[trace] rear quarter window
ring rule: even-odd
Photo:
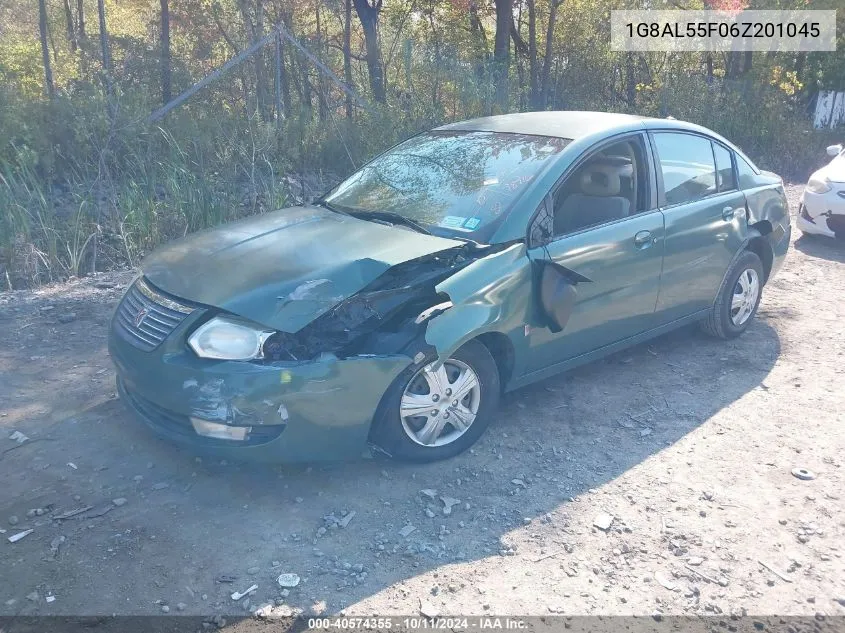
[[[745,160],[738,154],[735,153],[739,186],[740,189],[747,189],[756,186],[756,170]]]
[[[737,189],[737,184],[731,159],[732,152],[719,144],[714,142],[713,149],[716,162],[716,166],[718,179],[718,187],[720,192],[727,191],[731,191]]]

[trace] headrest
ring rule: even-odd
[[[631,178],[633,174],[633,166],[628,158],[609,156],[593,162],[586,166],[581,177],[581,189],[584,194],[592,196],[619,196],[621,191],[621,178]]]

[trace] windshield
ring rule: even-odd
[[[414,137],[375,159],[335,188],[325,199],[328,204],[353,214],[370,212],[398,214],[424,226],[435,233],[470,234],[491,226],[507,211],[546,164],[566,146],[568,139],[510,133],[435,131]]]

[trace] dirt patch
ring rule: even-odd
[[[845,368],[845,245],[799,238],[779,275],[766,287],[760,314],[744,337],[728,343],[713,341],[690,327],[509,395],[491,429],[472,451],[439,465],[407,466],[382,460],[314,467],[248,466],[196,458],[159,440],[128,416],[114,395],[114,374],[106,349],[107,319],[132,273],[110,274],[27,292],[0,294],[0,529],[0,614],[243,614],[269,601],[310,612],[417,614],[422,604],[441,613],[584,614],[723,613],[844,614],[845,588],[842,457],[845,452],[842,385]],[[283,591],[276,579],[282,573],[297,573],[299,583]],[[230,595],[256,584],[259,588],[236,603]],[[794,477],[793,468],[812,470],[813,480]],[[8,437],[16,430],[30,438],[20,444]],[[801,188],[789,187],[793,211]],[[7,537],[32,529],[14,544]]]

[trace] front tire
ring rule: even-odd
[[[500,379],[495,361],[486,347],[478,341],[470,341],[460,348],[438,368],[434,368],[435,357],[430,357],[409,367],[398,376],[387,390],[377,410],[370,439],[394,458],[415,462],[431,462],[455,456],[475,443],[489,425],[497,408],[500,394]]]
[[[703,330],[710,335],[725,340],[735,338],[746,330],[756,313],[761,299],[764,280],[764,273],[761,260],[754,252],[744,251],[735,261],[727,273],[708,316],[702,323]]]

